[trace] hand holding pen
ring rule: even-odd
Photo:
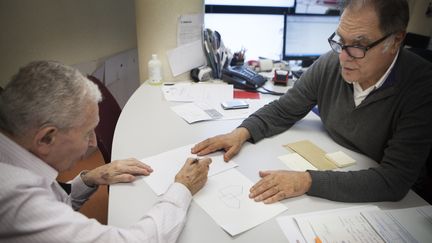
[[[211,158],[201,158],[203,159],[195,158],[188,158],[183,166],[180,170],[175,177],[175,181],[184,185],[188,188],[192,195],[199,191],[206,183],[208,174],[209,166],[211,162]]]

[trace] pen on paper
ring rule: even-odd
[[[191,163],[192,164],[198,163],[200,159],[197,157],[196,159],[195,157]]]

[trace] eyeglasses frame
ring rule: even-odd
[[[341,53],[344,49],[350,57],[356,59],[361,59],[365,57],[367,51],[376,46],[382,42],[394,33],[390,33],[377,40],[366,46],[358,45],[345,45],[333,40],[333,38],[336,34],[336,32],[334,32],[328,39],[329,44],[332,50],[336,52],[337,53]],[[352,47],[357,48],[363,50],[363,56],[361,57],[356,57],[351,55],[347,49],[347,48]],[[333,48],[332,43],[334,43],[340,46],[341,48],[341,52],[338,52]]]

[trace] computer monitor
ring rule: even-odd
[[[246,48],[245,57],[246,60],[258,60],[259,57],[269,58],[275,60],[280,60],[283,48],[284,24],[284,15],[262,14],[230,14],[206,13],[204,19],[204,27],[218,31],[220,34],[225,46],[230,49],[233,53]]]
[[[335,15],[333,14],[339,15],[339,9],[341,8],[342,2],[341,0],[296,0],[295,13],[296,14],[320,14]]]
[[[247,0],[249,1],[241,0],[205,0],[204,3],[206,5],[216,5],[237,6],[257,6],[276,7],[293,7],[294,5],[294,0]]]
[[[283,60],[301,60],[308,62],[315,60],[321,55],[331,50],[327,40],[330,35],[337,29],[340,16],[312,15],[287,15],[286,19],[283,53]]]

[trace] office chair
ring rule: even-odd
[[[419,48],[411,47],[406,49],[414,53],[423,58],[432,63],[432,50]]]
[[[427,49],[428,45],[429,45],[430,37],[422,35],[409,32],[408,32],[405,37],[404,41],[403,42],[403,46],[407,46],[416,48]]]
[[[112,144],[115,127],[121,112],[121,109],[114,97],[105,85],[99,80],[95,76],[88,75],[87,78],[96,84],[99,88],[102,94],[103,99],[99,104],[99,115],[100,121],[98,125],[95,130],[97,138],[97,145],[106,163],[111,163],[111,154]]]

